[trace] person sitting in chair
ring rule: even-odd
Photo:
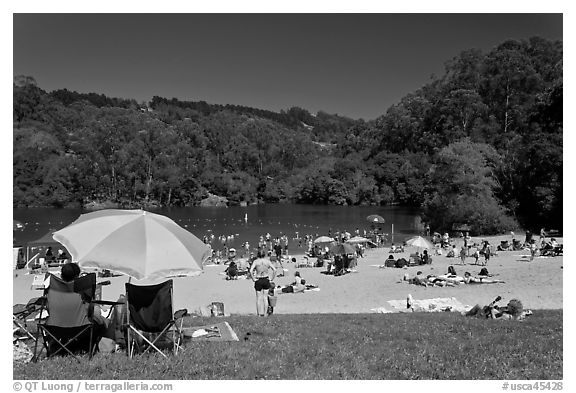
[[[552,237],[550,243],[550,245],[554,248],[558,247],[559,245],[559,244],[556,239],[557,238]]]
[[[110,322],[108,319],[101,315],[101,311],[100,306],[96,305],[92,312],[92,321],[95,325],[94,328],[94,332],[97,342],[101,338],[107,336],[108,331],[108,327]],[[81,274],[81,268],[75,263],[69,262],[61,266],[61,279],[66,282],[72,282],[78,278]],[[108,337],[113,339],[115,337]]]
[[[342,275],[346,273],[344,269],[344,265],[345,263],[344,259],[342,255],[336,255],[334,259],[334,265],[333,274],[336,276]]]
[[[66,282],[71,282],[73,281],[80,276],[81,270],[79,266],[75,263],[67,263],[62,266],[61,271],[61,279]]]
[[[233,280],[237,279],[238,275],[238,270],[236,262],[235,263],[232,259],[225,270],[226,276],[226,280]]]
[[[389,257],[385,260],[384,267],[394,267],[396,263],[394,256],[391,254],[389,254]]]
[[[58,252],[58,258],[57,256],[58,262],[62,263],[66,263],[69,258],[65,250],[59,249]]]
[[[45,260],[47,263],[52,261],[54,258],[53,252],[52,251],[52,247],[49,246],[46,251],[45,254]]]
[[[420,264],[430,264],[432,263],[432,259],[428,253],[428,251],[426,250],[424,250],[422,256],[421,255],[421,260]]]

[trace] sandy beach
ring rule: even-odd
[[[415,299],[453,297],[465,305],[487,304],[499,295],[503,297],[502,304],[513,298],[520,299],[527,309],[563,309],[563,257],[538,257],[529,262],[529,251],[503,251],[492,257],[487,266],[490,273],[506,283],[461,285],[453,287],[423,287],[409,284],[401,280],[407,272],[412,278],[419,269],[425,274],[446,274],[449,265],[453,265],[459,275],[463,276],[465,271],[478,274],[482,266],[474,265],[474,258],[468,257],[465,265],[460,265],[460,259],[434,255],[432,265],[417,266],[404,269],[379,267],[389,255],[389,248],[368,249],[364,258],[360,258],[354,272],[338,277],[322,274],[323,268],[295,268],[293,263],[285,264],[285,276],[276,278],[275,282],[280,285],[292,283],[295,269],[299,271],[308,284],[317,285],[321,290],[295,294],[279,294],[275,314],[315,313],[370,313],[372,309],[388,306],[386,301],[404,299],[410,294]],[[185,308],[193,312],[214,302],[224,302],[226,314],[255,314],[255,295],[252,281],[244,279],[226,281],[223,273],[225,265],[206,266],[201,276],[174,278],[174,309]],[[30,289],[33,277],[24,270],[15,270],[13,282],[13,304],[26,303],[30,298],[41,295],[42,291]],[[108,278],[99,278],[98,281],[110,280],[111,284],[103,287],[103,300],[116,300],[123,291],[128,278],[123,276]],[[489,240],[494,249],[504,238],[509,240],[510,236],[473,238],[478,242],[483,239]],[[406,252],[394,254],[395,258],[407,258],[415,249],[407,248]],[[147,281],[131,281],[137,284]],[[455,245],[460,246],[461,242],[457,240]]]

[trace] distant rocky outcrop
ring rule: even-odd
[[[206,207],[227,207],[228,205],[228,199],[225,197],[218,196],[213,194],[209,194],[207,198],[203,199],[200,201],[199,206]]]

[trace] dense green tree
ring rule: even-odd
[[[429,194],[424,203],[424,217],[436,231],[446,231],[451,230],[453,225],[458,223],[471,225],[475,233],[493,234],[507,230],[514,229],[514,221],[506,215],[505,211],[500,205],[495,197],[494,192],[497,184],[493,177],[493,169],[489,164],[497,159],[497,152],[488,145],[472,143],[468,138],[453,143],[441,150],[437,155],[430,174],[430,182],[433,186],[433,192]]]
[[[374,121],[355,120],[321,111],[315,114],[297,106],[278,112],[230,104],[226,105],[153,97],[150,103],[137,104],[134,100],[107,97],[98,93],[79,93],[62,89],[48,93],[41,89],[32,77],[16,76],[13,82],[13,196],[15,206],[65,206],[94,201],[113,201],[126,206],[151,205],[192,205],[212,192],[236,201],[255,201],[361,205],[395,203],[423,208],[427,218],[440,228],[449,229],[451,223],[464,220],[489,233],[515,225],[510,216],[527,228],[562,228],[563,113],[562,42],[533,38],[527,40],[509,40],[484,53],[476,49],[464,51],[447,62],[443,74],[402,98]]]

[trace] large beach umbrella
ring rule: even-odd
[[[366,238],[360,236],[356,236],[346,241],[346,243],[354,244],[358,244],[370,242],[370,240]]]
[[[428,240],[420,236],[416,236],[406,241],[407,245],[416,247],[429,249],[434,247]]]
[[[330,248],[330,252],[336,255],[347,254],[351,254],[355,253],[355,251],[354,247],[349,244],[345,243],[339,243],[335,245],[334,245]]]
[[[383,224],[385,223],[385,219],[382,216],[373,214],[366,217],[367,221],[368,221],[373,224]]]
[[[199,239],[167,217],[141,210],[126,210],[108,209],[82,215],[68,226],[54,233],[54,239],[66,246],[75,262],[84,267],[93,267],[126,274],[137,279],[167,277],[184,275],[188,276],[201,274],[203,263],[210,255],[210,248]]]
[[[331,243],[335,241],[335,239],[327,236],[320,236],[314,240],[314,244],[322,244]]]

